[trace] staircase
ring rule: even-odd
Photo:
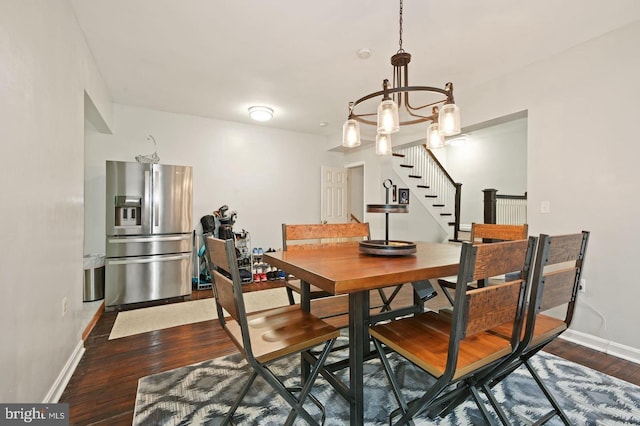
[[[438,224],[449,237],[450,241],[458,241],[460,214],[460,202],[461,184],[454,181],[430,150],[423,145],[400,149],[394,152],[393,171],[402,179],[412,195],[412,200],[418,200],[433,217]]]

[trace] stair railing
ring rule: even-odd
[[[416,185],[418,189],[424,189],[428,192],[425,196],[432,201],[431,206],[440,209],[439,224],[446,220],[442,217],[450,217],[442,226],[450,230],[453,226],[453,240],[458,241],[460,226],[460,214],[461,184],[454,181],[447,171],[433,153],[424,145],[418,145],[400,150],[399,154],[404,157],[404,163],[411,166],[411,171],[408,178],[420,178],[421,184]],[[421,194],[415,194],[421,196]]]
[[[499,224],[527,224],[527,194],[525,191],[524,195],[511,195],[497,194],[498,190],[494,189],[484,189],[484,223]]]
[[[450,206],[454,205],[453,218],[453,225],[454,229],[453,238],[454,241],[459,241],[460,219],[461,197],[462,184],[455,181],[450,175],[431,150],[427,148],[426,144],[423,144],[422,146],[435,166],[429,168],[437,188],[436,193],[438,194],[442,193],[445,205]]]

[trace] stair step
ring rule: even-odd
[[[405,156],[404,154],[398,153],[392,153],[392,156],[404,158]]]
[[[427,185],[417,185],[418,188],[422,188],[427,189],[430,187]]]
[[[405,168],[414,168],[414,166],[413,165],[405,164],[401,164],[400,167]]]
[[[443,207],[446,205],[442,204],[433,204],[433,207]]]
[[[410,175],[407,177],[411,178],[415,178],[420,179],[422,178],[422,176],[416,175]]]
[[[428,198],[437,198],[437,195],[430,194],[426,194],[425,197]]]

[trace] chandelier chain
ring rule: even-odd
[[[402,35],[403,37],[403,0],[400,0],[399,5],[400,3],[399,16],[399,48],[398,53],[403,52],[404,52],[402,45],[403,44],[403,40]]]

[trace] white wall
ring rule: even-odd
[[[640,336],[635,325],[640,322],[640,311],[636,306],[640,296],[640,289],[635,278],[635,260],[640,253],[637,242],[640,237],[640,229],[634,222],[640,215],[640,200],[638,194],[640,146],[635,127],[640,104],[640,21],[554,57],[498,79],[487,85],[459,93],[456,98],[463,112],[463,125],[475,124],[518,111],[528,110],[528,184],[529,198],[528,215],[531,234],[545,233],[554,234],[587,230],[592,232],[584,272],[587,283],[586,293],[580,294],[574,329],[612,343],[615,351],[624,351],[630,347],[640,351]],[[541,201],[550,201],[551,214],[541,214],[539,208]]]
[[[85,89],[106,126],[110,125],[110,102],[107,90],[90,55],[69,4],[64,0],[0,2],[0,149],[2,190],[0,208],[0,281],[2,288],[0,303],[0,322],[4,331],[0,351],[0,402],[40,402],[56,398],[50,393],[63,379],[58,375],[82,352],[81,333],[84,325],[81,320],[83,264],[83,199],[84,151],[83,130]],[[67,313],[62,317],[62,299],[67,297]]]
[[[509,195],[523,195],[527,190],[527,117],[473,131],[467,137],[467,142],[462,145],[448,145],[442,149],[434,150],[440,159],[438,151],[445,151],[445,158],[442,162],[448,172],[456,182],[462,183],[461,213],[461,224],[470,224],[474,222],[484,223],[484,215],[483,190],[493,188],[498,190],[498,194]]]
[[[640,107],[640,21],[553,57],[497,79],[478,88],[458,90],[456,100],[461,109],[464,128],[527,110],[527,162],[528,218],[531,234],[547,233],[552,235],[587,230],[592,232],[585,265],[586,292],[580,295],[572,329],[599,349],[632,359],[640,360],[640,335],[635,326],[640,320],[640,310],[636,309],[636,301],[640,299],[640,289],[635,280],[634,260],[640,253],[637,242],[640,238],[640,227],[635,226],[634,221],[640,214],[637,184],[640,180],[640,168],[637,164],[640,152],[634,126]],[[352,162],[365,160],[365,202],[382,202],[384,198],[381,183],[391,172],[382,159],[374,159],[373,148],[351,152],[346,157]],[[391,230],[416,241],[429,225],[423,222],[404,226],[410,220],[398,217]],[[550,201],[551,214],[541,214],[539,208],[541,201]],[[368,213],[366,218],[383,230],[383,221]]]
[[[86,173],[87,185],[94,188],[86,203],[97,213],[87,219],[87,251],[104,253],[105,160],[135,161],[134,156],[153,153],[153,143],[145,139],[151,133],[158,143],[158,154],[163,164],[192,165],[194,184],[194,226],[199,225],[202,215],[210,214],[224,204],[237,211],[236,231],[244,229],[250,232],[253,247],[281,248],[281,223],[320,223],[320,165],[342,166],[343,154],[327,152],[323,137],[256,126],[157,111],[115,104],[114,110],[115,133],[108,135],[92,132],[87,133]]]

